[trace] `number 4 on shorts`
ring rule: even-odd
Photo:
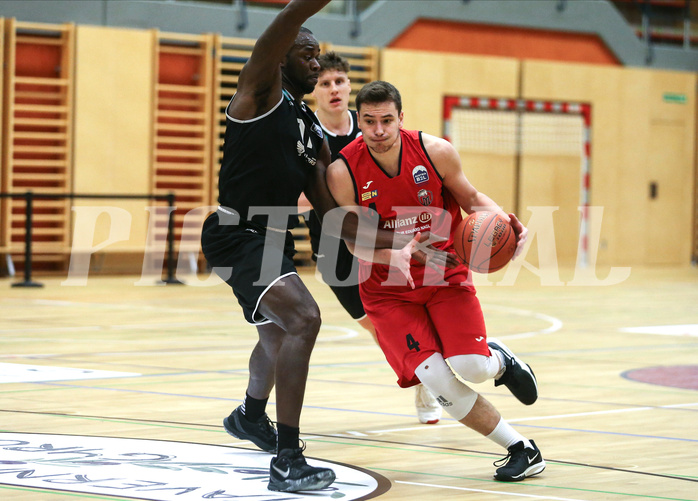
[[[413,338],[412,334],[407,334],[406,337],[407,346],[409,350],[414,350],[418,352],[421,351],[419,347],[420,343]]]

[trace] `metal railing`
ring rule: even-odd
[[[44,193],[28,191],[23,193],[0,193],[0,198],[24,198],[26,206],[25,212],[24,265],[24,279],[20,282],[13,283],[11,287],[40,287],[44,285],[32,280],[32,240],[33,218],[33,205],[35,199],[87,199],[154,200],[168,201],[169,209],[167,236],[167,276],[163,283],[170,284],[182,284],[174,276],[174,213],[176,197],[173,192],[165,195],[111,194]]]

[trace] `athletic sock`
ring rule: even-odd
[[[501,418],[494,430],[488,435],[486,437],[506,449],[515,444],[521,441],[523,441],[525,447],[532,448],[532,445],[529,440],[515,430],[502,418]]]
[[[252,397],[246,393],[245,399],[242,405],[242,414],[247,420],[251,422],[255,422],[261,418],[265,413],[266,406],[269,398],[263,399],[257,399]]]
[[[284,449],[296,449],[300,447],[299,432],[299,427],[291,427],[277,422],[278,442],[278,447],[277,449],[279,452]]]
[[[501,378],[504,373],[506,368],[506,363],[503,354],[497,350],[491,350],[491,355],[497,359],[499,363],[499,369],[497,373],[494,377],[495,381]]]

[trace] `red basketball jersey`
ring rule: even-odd
[[[433,244],[436,248],[453,252],[453,231],[462,220],[461,209],[451,194],[443,185],[441,177],[434,167],[425,149],[420,131],[401,129],[401,149],[398,172],[392,178],[375,162],[362,138],[358,138],[340,152],[340,156],[348,166],[354,184],[356,204],[376,211],[380,217],[379,228],[409,235],[422,231],[429,231],[448,240]],[[362,263],[360,280],[363,284],[366,280],[384,282],[388,275],[388,265],[373,264],[373,273],[370,278],[370,263]],[[423,269],[417,262],[412,261],[412,272],[414,280],[421,285]],[[447,270],[446,278],[455,271],[463,273],[459,266],[457,270]]]

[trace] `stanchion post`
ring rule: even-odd
[[[174,228],[175,206],[175,194],[171,192],[166,195],[169,207],[168,223],[167,242],[167,276],[164,282],[167,284],[181,285],[184,283],[174,277],[175,262],[174,255],[174,237],[175,233]]]
[[[25,251],[24,274],[24,281],[12,284],[12,287],[43,287],[43,284],[37,282],[33,282],[31,277],[32,273],[32,237],[33,215],[33,193],[28,190],[24,196],[26,204],[25,215]]]

